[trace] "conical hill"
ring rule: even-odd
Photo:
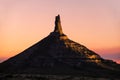
[[[120,72],[120,65],[116,63],[111,60],[108,60],[104,59],[99,55],[86,47],[85,46],[71,40],[63,33],[60,18],[60,16],[58,15],[55,20],[55,28],[53,32],[52,32],[46,37],[40,41],[29,48],[25,50],[19,54],[7,60],[0,64],[0,73],[26,73],[33,74],[31,73],[49,74],[74,74],[78,75],[81,74],[88,75],[111,76],[116,76],[120,75],[117,73]]]

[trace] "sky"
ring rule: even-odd
[[[48,35],[49,35],[49,33],[53,31],[54,27],[54,23],[55,17],[56,15],[60,14],[63,31],[69,38],[79,43],[84,45],[88,48],[94,51],[104,58],[107,59],[111,59],[117,62],[118,63],[120,63],[120,0],[0,0],[0,62],[1,62],[17,54],[18,54],[32,45],[36,43]]]

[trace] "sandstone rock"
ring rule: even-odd
[[[51,34],[49,35],[40,41],[29,48],[25,50],[19,54],[11,58],[0,64],[0,73],[26,73],[33,74],[31,73],[48,74],[70,74],[81,75],[83,74],[87,76],[99,76],[106,77],[104,76],[111,77],[120,77],[119,75],[120,71],[120,65],[116,63],[111,60],[108,60],[104,59],[99,55],[93,51],[89,49],[83,45],[80,44],[71,40],[63,33],[61,25],[60,16],[56,16],[55,24],[55,28],[53,32],[49,33]]]

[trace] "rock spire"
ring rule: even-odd
[[[60,34],[60,35],[63,34],[61,23],[60,19],[60,15],[59,15],[55,17],[55,27],[54,32],[56,32]]]

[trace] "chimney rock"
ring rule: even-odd
[[[59,15],[55,17],[55,27],[54,32],[56,32],[60,34],[61,36],[63,33],[61,23],[60,19],[60,15]]]

